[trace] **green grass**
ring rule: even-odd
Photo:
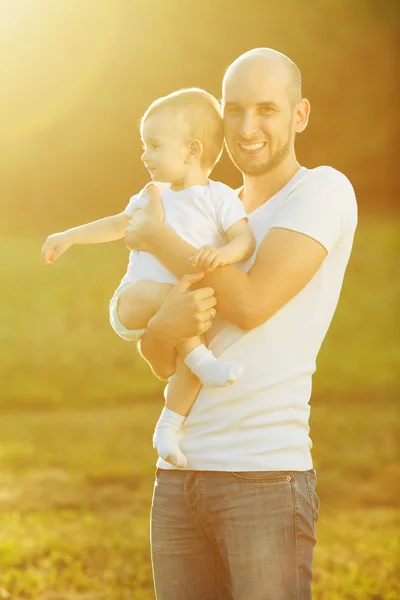
[[[137,357],[135,345],[125,342],[116,336],[108,322],[108,302],[125,271],[128,255],[122,242],[93,246],[73,247],[52,266],[43,266],[40,261],[41,239],[8,239],[3,237],[0,242],[0,259],[2,266],[2,284],[0,337],[2,342],[0,353],[1,404],[3,408],[75,405],[93,406],[130,403],[134,397],[158,393],[163,385],[152,373],[146,363]],[[400,386],[399,368],[400,346],[397,334],[398,327],[397,308],[400,297],[400,282],[398,276],[398,222],[377,222],[366,221],[360,224],[337,311],[319,357],[317,372],[314,378],[314,391],[316,395],[338,394],[365,395],[393,394]]]
[[[14,600],[153,600],[148,534],[150,505],[154,475],[155,452],[151,446],[152,430],[161,406],[161,401],[141,401],[134,406],[84,410],[75,409],[9,412],[3,415],[0,425],[1,476],[0,511],[0,586]],[[400,593],[400,585],[396,575],[399,555],[398,468],[396,405],[388,399],[378,404],[367,402],[354,404],[318,402],[313,406],[311,423],[314,461],[318,476],[318,492],[321,502],[314,566],[315,577],[314,596],[317,600],[394,600]]]

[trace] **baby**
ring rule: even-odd
[[[221,155],[223,146],[223,126],[219,103],[214,97],[201,89],[191,88],[177,91],[152,103],[139,123],[144,152],[141,158],[159,190],[164,210],[164,222],[182,238],[199,250],[190,261],[201,270],[213,270],[218,267],[248,260],[255,250],[255,241],[248,225],[246,213],[236,193],[226,185],[209,180],[209,175]],[[149,321],[156,313],[178,280],[153,256],[145,252],[131,251],[128,269],[110,303],[110,321],[114,329],[123,339],[131,341],[140,339]],[[103,243],[123,238],[135,210],[147,205],[146,188],[133,197],[123,212],[49,236],[42,249],[42,259],[45,264],[52,263],[73,244]],[[155,430],[153,444],[161,458],[179,468],[187,466],[186,458],[179,447],[179,431],[196,398],[197,389],[191,389],[190,378],[182,376],[180,382],[178,372],[175,385],[171,385],[166,403]],[[243,367],[239,364],[216,359],[206,345],[203,335],[183,341],[176,349],[184,364],[205,386],[224,386],[233,384],[243,373]],[[210,308],[210,317],[215,316],[215,309]]]

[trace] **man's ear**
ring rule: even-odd
[[[188,150],[188,162],[195,162],[193,161],[199,159],[203,152],[203,146],[201,141],[197,139],[196,139],[189,141]]]
[[[302,100],[297,103],[295,110],[295,129],[296,133],[300,133],[305,130],[307,126],[309,118],[310,112],[310,104],[307,99],[303,98]]]

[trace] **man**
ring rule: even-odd
[[[246,372],[234,386],[226,388],[202,388],[184,424],[180,443],[189,465],[180,471],[159,459],[152,508],[151,532],[153,571],[158,600],[307,600],[311,599],[312,559],[319,502],[315,489],[316,475],[312,463],[308,421],[311,384],[316,358],[334,313],[350,253],[357,220],[357,209],[353,188],[345,176],[330,167],[302,168],[295,157],[295,136],[307,127],[310,103],[301,96],[301,74],[291,59],[271,49],[256,49],[242,55],[228,68],[223,81],[223,103],[226,147],[235,165],[242,172],[244,185],[239,194],[257,242],[256,254],[244,265],[223,267],[207,273],[201,282],[189,260],[195,249],[162,224],[162,205],[152,189],[148,206],[138,212],[132,230],[126,233],[127,246],[152,253],[181,280],[148,326],[140,350],[158,375],[165,379],[176,370],[174,346],[184,338],[210,330],[215,295],[218,312],[207,342],[216,356],[243,364]]]

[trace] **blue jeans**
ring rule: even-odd
[[[292,471],[224,472],[167,470],[157,469],[151,512],[151,545],[153,574],[157,600],[311,600],[311,593],[313,549],[316,543],[315,524],[318,518],[319,500],[315,491],[316,477],[314,468],[306,472]]]

